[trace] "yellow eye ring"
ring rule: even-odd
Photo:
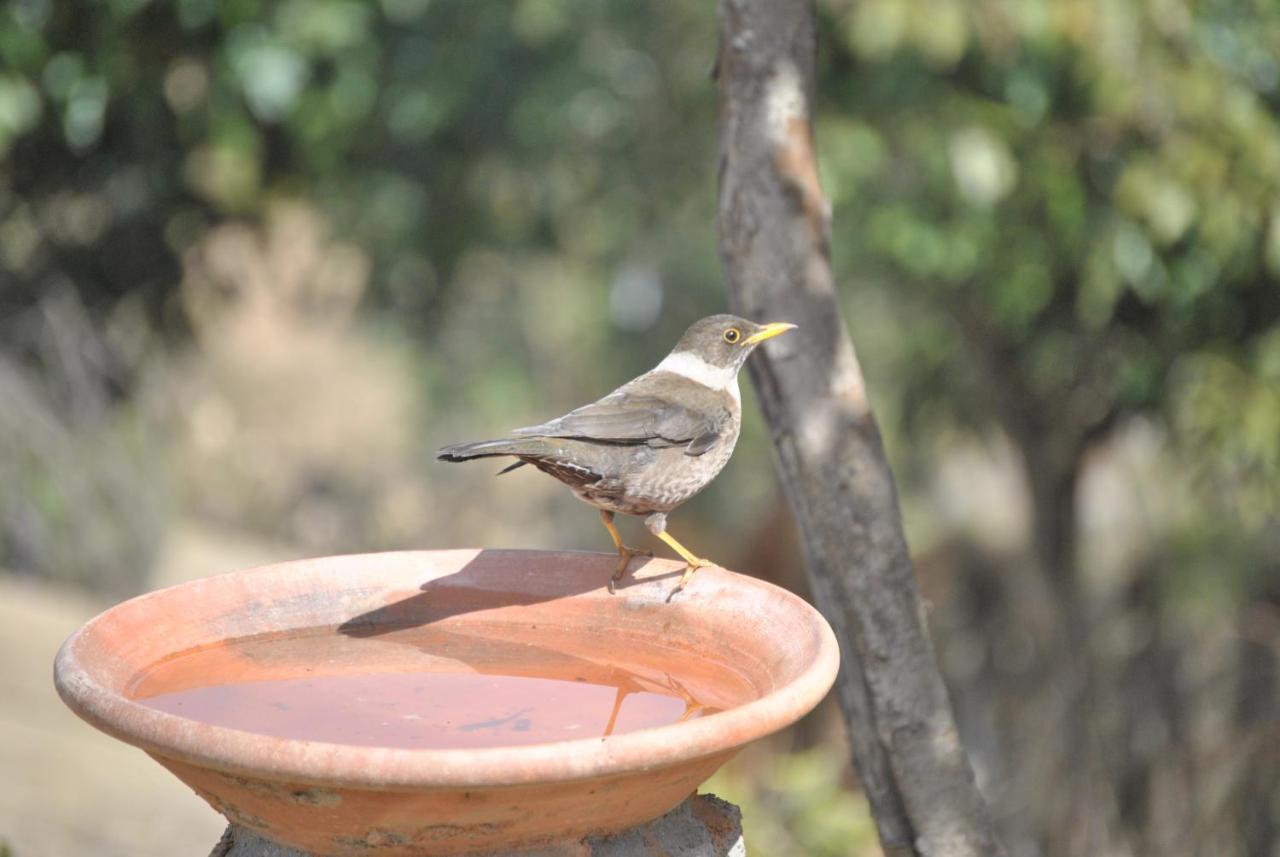
[[[723,335],[723,338],[726,343],[735,344],[741,339],[741,332],[735,327],[726,330]]]

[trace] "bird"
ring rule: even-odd
[[[529,464],[566,484],[579,499],[596,508],[620,558],[609,583],[610,593],[622,578],[633,556],[653,554],[626,546],[614,522],[616,514],[644,517],[646,529],[673,549],[687,565],[671,595],[684,589],[699,568],[712,564],[688,550],[667,531],[667,515],[706,487],[726,465],[738,440],[742,419],[738,374],[750,354],[764,341],[796,328],[786,321],[758,324],[732,314],[715,314],[691,324],[670,353],[655,367],[594,402],[546,422],[512,430],[509,437],[445,446],[437,451],[439,461],[459,462],[496,457],[517,458],[498,475]]]

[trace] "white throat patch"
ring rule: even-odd
[[[710,364],[696,354],[686,351],[669,354],[653,371],[676,374],[715,390],[727,391],[734,399],[740,401],[740,395],[737,380],[738,371],[733,367],[721,367]]]

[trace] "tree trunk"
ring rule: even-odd
[[[720,251],[734,310],[755,319],[796,321],[802,330],[765,347],[750,368],[781,463],[786,493],[800,525],[807,567],[816,600],[841,640],[843,664],[837,687],[860,779],[868,796],[885,852],[890,855],[994,855],[1002,852],[961,743],[923,619],[922,607],[903,533],[894,483],[838,302],[829,261],[829,213],[820,187],[812,143],[811,110],[816,40],[814,14],[809,0],[722,0],[719,72],[721,92]]]

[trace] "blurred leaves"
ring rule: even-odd
[[[42,106],[36,89],[24,78],[10,75],[0,76],[0,152],[6,150],[13,140],[30,130],[39,119]]]
[[[1187,460],[1194,461],[1205,484],[1233,514],[1255,528],[1268,523],[1280,505],[1280,484],[1275,475],[1280,469],[1280,350],[1280,331],[1275,331],[1258,343],[1252,358],[1243,361],[1224,354],[1208,353],[1185,357],[1177,366],[1174,405],[1175,422],[1185,443],[1192,448]]]
[[[1161,411],[1184,436],[1183,448],[1205,478],[1235,484],[1251,466],[1264,482],[1280,484],[1276,460],[1258,448],[1262,437],[1280,437],[1280,425],[1253,380],[1258,343],[1280,332],[1275,200],[1280,197],[1280,124],[1277,120],[1279,19],[1262,4],[1096,1],[962,4],[919,0],[868,0],[855,4],[833,3],[819,133],[824,172],[833,191],[837,239],[855,243],[836,255],[842,275],[921,295],[921,302],[898,300],[897,326],[904,331],[926,324],[944,338],[901,336],[905,377],[909,416],[925,403],[946,399],[953,414],[978,428],[996,426],[1018,437],[1055,436],[1069,446],[1101,425],[1135,412]],[[1280,515],[1273,492],[1251,492],[1264,520]],[[1087,385],[1091,405],[1076,412],[1062,407]],[[1222,366],[1235,366],[1238,377],[1228,384]]]
[[[107,176],[131,167],[146,171],[149,188],[131,212],[111,211],[100,241],[132,228],[152,246],[154,277],[172,283],[175,260],[164,253],[179,253],[199,236],[193,225],[226,215],[258,215],[273,196],[305,187],[372,256],[371,300],[430,320],[463,255],[488,242],[510,254],[554,242],[566,254],[590,261],[599,281],[638,244],[660,248],[680,228],[663,215],[672,199],[688,199],[689,178],[707,173],[684,145],[692,116],[710,156],[713,96],[698,58],[712,31],[710,16],[672,9],[654,17],[640,4],[533,2],[481,9],[460,3],[388,2],[378,5],[337,0],[91,4],[73,13],[70,6],[29,0],[7,7],[0,33],[0,151],[13,148],[0,173],[25,200],[35,202],[68,187],[100,195]],[[130,291],[133,272],[102,264],[78,284],[88,304]],[[404,289],[404,255],[410,246],[431,263],[434,288],[424,295]],[[704,245],[698,271],[707,280],[714,260]],[[51,245],[46,270],[58,268],[58,247]],[[166,297],[158,287],[151,297],[158,314]],[[708,219],[712,200],[706,195],[697,205]],[[40,281],[39,268],[23,273],[27,282]]]

